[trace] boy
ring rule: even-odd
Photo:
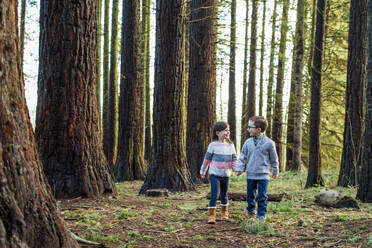
[[[247,201],[248,205],[247,209],[249,217],[253,217],[257,213],[257,219],[265,220],[267,211],[267,192],[271,167],[273,168],[272,175],[274,179],[278,177],[278,158],[274,142],[263,134],[267,126],[267,120],[261,116],[254,116],[249,119],[248,128],[250,138],[246,140],[242,148],[238,163],[238,164],[235,168],[236,175],[238,176],[243,173],[244,162],[245,158],[247,162],[246,173],[247,171]],[[257,189],[258,190],[257,201],[258,205],[256,213],[256,206],[255,202]]]

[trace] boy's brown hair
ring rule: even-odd
[[[256,128],[260,128],[262,133],[263,132],[267,129],[268,123],[266,119],[264,118],[266,117],[260,116],[254,116],[249,118],[250,121],[254,122],[254,124]]]

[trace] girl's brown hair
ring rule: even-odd
[[[217,132],[222,131],[229,127],[229,124],[225,122],[219,121],[221,122],[217,122],[214,124],[213,131],[213,139],[214,141],[218,141],[219,139],[216,133]],[[227,142],[231,144],[234,143],[229,139],[227,139]]]

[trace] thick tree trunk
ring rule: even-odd
[[[275,98],[275,105],[273,113],[272,134],[272,138],[276,145],[276,150],[278,154],[279,166],[280,171],[282,171],[282,127],[282,122],[283,116],[282,111],[283,107],[282,105],[283,89],[284,73],[286,57],[286,44],[288,28],[288,20],[289,0],[284,0],[283,5],[282,20],[280,32],[281,33],[279,49],[278,69],[277,78]]]
[[[246,0],[246,9],[245,30],[245,36],[244,57],[243,79],[242,107],[241,134],[241,147],[243,147],[244,143],[249,136],[248,129],[247,131],[248,125],[248,115],[247,94],[247,87],[248,89],[247,82],[248,58],[248,44],[249,40],[248,37],[249,15],[249,0]]]
[[[368,16],[367,14],[368,27],[367,34],[368,32],[368,59],[367,63],[366,98],[366,106],[365,111],[364,126],[363,143],[361,157],[359,165],[361,167],[361,171],[359,185],[357,193],[357,198],[364,202],[372,203],[372,155],[371,157],[372,151],[372,56],[369,55],[372,53],[372,1],[368,1]]]
[[[234,141],[235,147],[236,145],[236,107],[235,78],[235,64],[236,42],[236,0],[231,0],[231,13],[230,36],[230,51],[229,74],[229,88],[228,111],[228,122],[230,126],[230,138]]]
[[[295,55],[294,58],[295,61],[294,66],[295,95],[294,100],[294,119],[293,142],[293,152],[292,161],[289,163],[287,168],[294,170],[300,170],[301,168],[302,139],[302,96],[303,92],[302,87],[304,62],[304,14],[304,0],[297,0],[297,11],[296,32],[294,50]],[[287,154],[287,159],[291,158]]]
[[[252,13],[251,28],[251,32],[250,55],[249,68],[248,91],[248,95],[247,102],[248,108],[247,117],[248,119],[253,116],[255,116],[256,104],[256,60],[257,38],[257,23],[258,21],[257,16],[258,4],[258,0],[252,0]]]
[[[145,181],[141,188],[140,193],[144,193],[147,189],[166,188],[175,191],[183,191],[195,189],[191,177],[187,165],[185,151],[182,138],[183,132],[182,113],[183,107],[183,67],[184,47],[185,43],[183,39],[185,9],[186,5],[184,0],[157,0],[157,33],[155,67],[155,79],[153,124],[153,160]]]
[[[57,198],[71,198],[80,196],[93,197],[108,192],[115,192],[115,186],[104,156],[99,133],[96,91],[97,82],[96,67],[97,52],[96,1],[88,2],[81,0],[77,2],[54,1],[45,0],[41,2],[40,35],[40,57],[38,85],[38,100],[36,126],[36,136],[38,141],[39,153],[43,163],[44,171],[54,193]],[[72,30],[71,25],[77,27]]]
[[[151,16],[150,5],[151,4],[150,0],[142,0],[142,22],[143,44],[143,53],[144,61],[143,59],[144,66],[143,71],[143,75],[145,91],[145,95],[144,99],[145,103],[145,145],[144,156],[145,160],[150,161],[151,159],[151,149],[152,145],[151,130],[151,120],[150,97],[150,40],[150,14]]]
[[[141,54],[140,21],[140,2],[136,1],[124,0],[123,5],[123,16],[122,23],[123,27],[122,34],[122,54],[120,91],[119,114],[119,127],[118,150],[118,155],[114,172],[115,176],[118,181],[131,180],[140,180],[145,178],[146,169],[144,162],[144,140],[143,119],[141,119],[141,91],[143,86],[143,82],[141,72]]]
[[[20,46],[21,60],[22,65],[23,63],[24,57],[24,53],[25,35],[25,20],[26,10],[27,2],[26,0],[22,0],[21,3],[21,10],[20,27],[20,32],[19,30],[20,36]]]
[[[323,49],[324,32],[325,24],[325,19],[324,15],[318,13],[325,13],[326,0],[318,0],[317,7],[317,15],[315,37],[315,46],[313,59],[312,76],[311,98],[310,119],[310,131],[309,154],[309,164],[307,180],[305,188],[311,187],[317,185],[324,185],[323,179],[321,175],[321,161],[320,150],[321,142],[320,144],[321,101],[322,71]]]
[[[266,130],[266,135],[271,138],[272,131],[271,131],[272,124],[272,120],[273,98],[273,93],[274,71],[274,60],[275,56],[276,38],[276,26],[277,8],[277,4],[278,0],[274,0],[274,7],[272,19],[272,35],[271,40],[270,57],[269,72],[269,76],[267,94],[267,111],[266,118],[268,122],[268,126]]]
[[[43,172],[41,163],[38,154],[26,103],[22,67],[19,49],[19,42],[17,26],[17,0],[0,1],[0,28],[2,35],[0,35],[0,66],[1,70],[0,79],[1,83],[0,92],[0,197],[0,247],[67,247],[78,247],[77,243],[70,235],[63,221]]]
[[[99,120],[99,124],[98,122],[101,138],[102,138],[102,123],[101,102],[101,74],[102,70],[101,68],[102,64],[101,60],[102,56],[102,0],[97,0],[97,52],[97,96],[96,94],[97,100],[97,107]]]
[[[367,0],[352,0],[350,6],[350,16],[348,50],[347,84],[346,91],[346,107],[345,114],[343,148],[338,184],[340,186],[354,186],[358,185],[358,176],[359,170],[357,167],[360,157],[363,118],[364,120],[363,105],[365,98],[366,73],[367,55]]]
[[[191,174],[192,180],[197,183],[201,182],[199,173],[207,147],[213,137],[212,131],[213,125],[216,120],[216,26],[216,0],[200,1],[202,0],[192,0],[191,5],[190,36],[189,40],[190,48],[189,68],[188,101],[187,130],[186,147],[187,161]]]
[[[108,142],[107,147],[106,154],[109,166],[111,171],[113,171],[116,160],[117,154],[117,144],[118,136],[117,138],[118,126],[118,53],[119,41],[118,28],[119,20],[118,22],[119,10],[119,0],[114,0],[113,3],[111,15],[112,15],[111,26],[111,34],[110,65],[109,88],[109,106],[107,116],[107,123],[108,127],[107,134],[107,138]]]
[[[266,22],[265,24],[266,18],[266,0],[263,0],[263,8],[262,27],[261,40],[260,66],[260,82],[259,87],[260,91],[259,96],[259,116],[262,116],[263,112],[263,84],[264,66],[265,46],[265,30]]]

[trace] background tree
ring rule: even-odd
[[[157,0],[156,46],[155,59],[155,78],[153,123],[153,159],[144,183],[141,188],[140,193],[144,193],[147,189],[160,188],[165,188],[178,191],[192,190],[194,187],[187,164],[184,145],[182,144],[183,126],[182,120],[183,100],[183,64],[182,60],[184,56],[184,38],[183,34],[185,26],[184,24],[185,10],[186,5],[184,0]]]
[[[108,121],[109,113],[109,100],[110,78],[109,80],[110,73],[109,66],[110,57],[109,53],[110,45],[110,5],[111,0],[104,0],[104,26],[103,35],[104,35],[103,48],[103,104],[102,119],[103,141],[103,147],[106,158],[108,158],[110,143],[109,136],[109,125]]]
[[[242,104],[242,108],[241,129],[241,147],[243,146],[246,139],[248,138],[249,134],[247,129],[248,127],[248,115],[247,94],[247,82],[248,60],[248,44],[249,40],[248,38],[249,16],[249,0],[246,0],[246,7],[245,28],[245,35],[244,54],[244,58],[243,79],[243,83]],[[222,81],[221,84],[222,86]]]
[[[97,97],[97,106],[99,122],[99,129],[102,136],[102,124],[101,99],[101,76],[102,68],[101,70],[102,65],[101,61],[102,55],[102,0],[97,0]]]
[[[96,91],[97,34],[96,1],[86,2],[82,0],[76,2],[54,1],[41,1],[40,32],[40,54],[38,88],[38,100],[35,132],[38,143],[39,152],[45,173],[53,192],[57,198],[71,198],[80,196],[93,197],[108,192],[115,192],[115,186],[107,165],[107,161],[103,153],[99,132]],[[77,27],[71,30],[71,25]],[[54,15],[57,10],[59,15]]]
[[[294,82],[294,110],[293,133],[293,154],[291,157],[288,152],[287,150],[287,162],[287,169],[296,170],[301,170],[302,139],[302,96],[303,92],[302,87],[304,62],[304,28],[305,4],[304,0],[297,0],[297,15],[295,35],[294,44],[293,56],[294,62],[293,75],[292,79]],[[288,129],[289,127],[289,119],[288,117]],[[287,139],[287,143],[289,143],[288,138]],[[289,131],[287,131],[288,136]]]
[[[360,180],[358,189],[357,194],[357,198],[364,202],[372,203],[372,155],[371,157],[372,151],[372,56],[367,56],[368,60],[367,61],[366,99],[366,109],[364,121],[364,126],[363,143],[360,162],[361,171],[360,176]],[[370,54],[372,50],[372,1],[362,1],[363,3],[361,11],[363,11],[363,21],[366,15],[367,15],[368,28],[367,32],[368,42],[368,53]],[[363,28],[367,24],[362,24]],[[366,14],[366,7],[368,12]],[[366,6],[364,4],[368,2]],[[363,34],[366,35],[365,31]]]
[[[216,0],[200,1],[202,0],[193,0],[191,3],[190,35],[189,42],[190,46],[189,69],[188,98],[186,149],[187,159],[193,182],[200,182],[200,175],[199,171],[203,161],[203,156],[209,144],[213,137],[212,129],[216,119]]]
[[[367,57],[367,0],[352,0],[350,6],[349,43],[348,63],[347,72],[346,105],[344,128],[343,148],[338,183],[339,186],[354,186],[358,184],[358,168],[357,168],[360,157],[362,130],[362,123],[364,118],[363,109],[363,104],[365,100],[366,71]]]
[[[143,62],[143,76],[145,91],[144,90],[145,112],[145,144],[144,157],[147,161],[151,160],[151,145],[152,141],[151,136],[151,120],[150,97],[150,14],[151,16],[150,8],[150,4],[151,4],[150,0],[142,0],[142,36],[143,42],[142,46]]]
[[[145,173],[144,154],[143,119],[141,119],[141,91],[143,86],[143,82],[141,72],[141,52],[140,19],[140,1],[123,0],[123,16],[122,23],[123,27],[122,34],[122,54],[120,91],[119,114],[119,127],[118,150],[118,155],[114,172],[115,176],[118,181],[144,179]]]
[[[44,176],[38,154],[26,103],[22,66],[19,50],[19,42],[17,26],[17,0],[0,1],[0,27],[2,35],[0,35],[0,66],[1,70],[0,111],[0,164],[0,241],[0,247],[37,247],[41,244],[45,247],[78,247],[77,242],[72,239],[60,215],[48,184]]]
[[[261,44],[260,67],[260,82],[259,87],[260,91],[259,96],[259,116],[262,116],[263,110],[263,82],[264,66],[265,46],[265,30],[266,22],[265,24],[266,18],[266,0],[263,0],[263,11],[262,16],[263,14],[262,21],[262,27],[261,40]]]
[[[274,60],[275,56],[276,40],[276,24],[277,10],[277,6],[278,0],[274,0],[274,6],[272,18],[272,34],[270,46],[270,56],[269,71],[269,75],[267,93],[267,111],[266,118],[268,122],[268,126],[265,132],[267,136],[271,137],[272,118],[273,100],[273,94],[274,72]]]
[[[247,114],[248,114],[247,118],[249,119],[250,117],[255,116],[256,104],[256,60],[257,38],[257,25],[258,19],[257,14],[258,4],[258,0],[252,0],[252,11],[251,28],[251,32],[250,55],[249,68],[248,91],[248,96],[247,100],[248,110]]]
[[[118,28],[119,20],[118,22],[119,10],[119,0],[113,0],[112,10],[111,15],[112,18],[111,23],[111,34],[110,65],[109,88],[109,95],[108,100],[109,106],[107,114],[107,121],[108,129],[106,134],[108,135],[107,138],[108,143],[107,146],[106,154],[109,165],[111,171],[113,171],[116,160],[117,155],[118,125],[118,55],[119,39]]]
[[[279,166],[280,170],[282,170],[282,132],[282,128],[283,113],[282,115],[283,108],[282,104],[283,92],[284,71],[285,67],[286,55],[286,46],[288,27],[288,20],[289,0],[284,0],[283,2],[282,21],[280,31],[281,35],[280,39],[279,50],[278,69],[276,87],[275,98],[275,102],[273,114],[272,131],[272,138],[276,145],[276,149],[278,154]]]
[[[306,188],[317,185],[324,185],[323,179],[321,175],[320,138],[320,129],[321,107],[321,102],[322,70],[323,50],[323,46],[325,22],[325,15],[324,17],[326,2],[328,0],[318,0],[317,5],[317,13],[315,37],[313,61],[312,74],[311,100],[310,117],[310,129],[309,160],[309,164],[307,180],[305,187]]]
[[[236,0],[231,0],[231,13],[230,36],[230,52],[229,75],[229,89],[228,112],[228,122],[230,126],[230,137],[234,142],[236,147],[236,114],[235,79],[235,64],[236,42]]]

